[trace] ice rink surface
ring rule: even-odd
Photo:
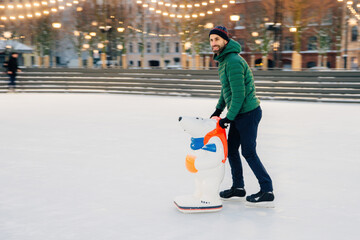
[[[273,180],[276,205],[274,209],[249,208],[238,202],[225,202],[222,212],[201,214],[182,214],[174,207],[173,198],[178,195],[191,193],[193,189],[193,176],[184,167],[185,157],[189,149],[190,137],[182,131],[177,121],[180,115],[209,117],[214,110],[217,100],[196,98],[120,95],[84,94],[0,94],[0,240],[103,240],[133,239],[148,240],[194,239],[198,240],[227,239],[301,240],[316,239],[359,239],[360,213],[360,104],[348,104],[262,101],[263,118],[260,124],[258,140],[258,153]],[[249,195],[260,189],[248,165],[244,163],[246,189]],[[230,168],[227,162],[226,173],[221,189],[231,186]]]

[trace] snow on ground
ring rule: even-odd
[[[185,170],[184,163],[190,140],[189,136],[181,130],[177,120],[180,115],[209,117],[214,109],[217,99],[120,95],[84,94],[0,94],[0,240],[44,240],[187,239],[265,239],[269,240],[294,239],[357,239],[360,222],[359,192],[358,188],[360,168],[360,107],[356,104],[344,104],[262,101],[263,115],[258,138],[258,153],[273,180],[276,199],[276,209],[247,208],[240,202],[225,202],[222,212],[202,214],[182,214],[174,207],[173,198],[177,195],[192,193],[193,187],[193,176]],[[249,195],[258,191],[258,185],[248,165],[244,163],[246,189]],[[231,186],[230,170],[227,162],[225,177],[221,189]]]

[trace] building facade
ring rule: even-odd
[[[0,0],[0,26],[3,32],[13,32],[12,36],[23,37],[22,42],[33,47],[35,52],[31,59],[31,65],[44,66],[44,61],[38,60],[38,57],[50,56],[50,66],[99,66],[98,62],[110,62],[117,66],[153,68],[175,68],[196,66],[215,67],[216,63],[208,59],[213,56],[206,36],[211,27],[218,25],[226,25],[233,39],[242,45],[242,55],[254,68],[272,68],[293,69],[295,52],[300,56],[300,69],[318,68],[343,68],[355,70],[359,68],[360,48],[359,26],[360,18],[360,0],[349,1],[343,0],[312,0],[309,5],[301,5],[302,15],[296,19],[296,7],[291,5],[295,1],[285,0],[211,0],[199,2],[172,0],[157,1],[159,0],[98,0],[80,1],[75,5],[60,11],[59,5],[67,6],[67,1],[58,4],[57,12],[46,16],[50,5],[46,5],[44,0],[38,7],[31,2],[32,8],[21,10],[20,5],[31,4],[25,0]],[[51,24],[58,20],[63,26],[59,29],[52,29]],[[231,21],[230,16],[239,16],[235,21]],[[28,13],[33,17],[22,15],[21,11]],[[35,19],[36,12],[42,15]],[[20,16],[27,18],[20,22]],[[201,64],[194,64],[198,60]]]
[[[299,37],[300,46],[298,52],[301,56],[301,69],[317,68],[350,69],[354,70],[359,69],[360,37],[358,36],[360,17],[357,13],[360,9],[351,12],[352,8],[360,7],[360,1],[334,1],[327,5],[318,10],[307,9],[307,14],[302,17],[308,20],[301,23],[295,23],[293,13],[287,11],[284,1],[272,1],[280,6],[271,5],[270,11],[265,9],[259,8],[259,4],[267,1],[244,1],[238,0],[235,7],[229,12],[229,16],[233,14],[240,16],[239,20],[231,24],[231,31],[233,38],[241,44],[243,49],[242,56],[255,67],[262,68],[264,59],[266,59],[268,68],[280,68],[291,69],[293,64],[293,54],[296,49],[295,37]],[[262,12],[261,18],[256,23],[256,16],[250,14],[252,10]],[[321,18],[316,15],[321,9],[322,14]],[[262,45],[265,41],[268,46],[268,49]],[[282,16],[276,20],[275,19],[278,15]],[[297,36],[296,31],[301,31]],[[252,24],[253,20],[257,25]],[[319,1],[319,5],[323,1]],[[313,6],[317,6],[315,2]]]

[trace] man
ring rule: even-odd
[[[218,71],[221,83],[221,94],[217,103],[215,112],[210,116],[220,116],[226,105],[228,110],[225,118],[221,119],[219,123],[222,128],[226,128],[229,123],[230,125],[228,136],[228,157],[232,175],[233,184],[230,189],[220,192],[220,197],[224,199],[240,198],[244,198],[246,194],[244,187],[243,170],[239,152],[239,148],[241,145],[241,152],[258,180],[261,190],[257,193],[246,197],[246,200],[249,205],[262,205],[271,204],[274,200],[272,181],[260,160],[256,152],[256,142],[258,126],[262,116],[262,111],[260,107],[260,102],[255,93],[255,86],[252,72],[246,61],[239,55],[241,48],[240,44],[233,40],[229,39],[227,29],[222,26],[218,26],[210,31],[209,35],[211,47],[214,54],[214,60],[219,61],[219,67]]]
[[[9,89],[14,91],[16,87],[16,78],[17,72],[20,72],[20,70],[18,67],[18,63],[17,61],[18,55],[15,51],[14,53],[12,53],[10,58],[6,65],[7,70],[7,74],[8,74],[10,79],[9,80]]]

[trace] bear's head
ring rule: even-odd
[[[216,128],[217,123],[217,119],[206,119],[199,117],[179,117],[179,121],[181,126],[184,130],[186,132],[192,136],[194,138],[199,138],[203,137],[208,133]]]

